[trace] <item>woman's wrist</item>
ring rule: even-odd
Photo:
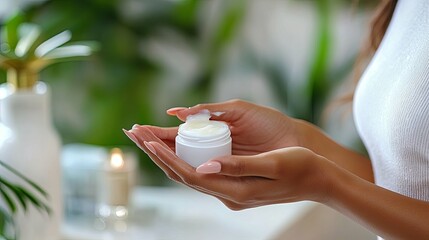
[[[319,179],[320,194],[317,202],[321,203],[332,208],[337,209],[343,200],[344,193],[356,188],[356,184],[359,184],[365,180],[360,178],[351,172],[331,161],[326,159],[325,161],[321,162],[320,171],[321,176]]]
[[[339,166],[335,163],[331,161],[320,155],[316,155],[317,160],[314,166],[312,177],[312,188],[308,199],[328,206],[332,206],[337,200],[337,192],[342,190],[341,189],[344,185],[350,183],[350,178],[356,177],[351,173]],[[312,191],[313,195],[310,195]]]

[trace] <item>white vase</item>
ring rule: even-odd
[[[53,210],[51,215],[39,211],[31,205],[28,212],[24,214],[21,208],[15,219],[20,240],[60,240],[60,229],[62,217],[62,205],[60,159],[60,152],[61,146],[60,139],[52,124],[50,109],[50,91],[48,85],[39,81],[33,89],[13,91],[13,88],[7,84],[0,85],[0,117],[1,121],[0,136],[0,161],[3,161],[11,166],[43,188],[49,194],[49,198],[46,204]],[[11,181],[25,185],[23,181],[3,169],[0,169],[0,175],[4,176]],[[35,193],[37,197],[41,195]]]

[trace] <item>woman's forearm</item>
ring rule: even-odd
[[[327,195],[327,201],[325,204],[348,216],[383,238],[388,239],[426,239],[429,235],[428,218],[429,220],[429,202],[422,201],[404,196],[388,190],[366,181],[354,175],[349,173],[343,169],[339,169],[336,173],[329,172],[330,186]]]
[[[368,181],[374,182],[373,173],[371,164],[370,160],[366,157],[342,146],[334,141],[325,134],[317,127],[305,121],[301,120],[296,120],[298,134],[304,138],[300,143],[300,145],[309,149],[320,155],[321,155],[334,162],[339,166]]]

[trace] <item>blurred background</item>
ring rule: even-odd
[[[99,43],[100,49],[86,61],[58,63],[42,71],[41,79],[51,85],[53,97],[52,106],[55,124],[64,144],[79,143],[110,147],[128,145],[138,151],[141,176],[140,183],[146,185],[162,185],[168,183],[167,179],[149,159],[139,151],[123,133],[121,128],[130,129],[134,123],[167,126],[179,125],[178,120],[165,114],[166,109],[177,106],[191,106],[198,103],[224,101],[235,97],[276,108],[294,117],[301,118],[322,126],[337,140],[353,148],[360,149],[360,144],[354,130],[350,115],[333,112],[329,118],[321,118],[327,104],[351,87],[345,84],[350,78],[356,56],[367,34],[369,19],[374,7],[373,1],[319,0],[216,0],[208,1],[184,0],[0,0],[0,23],[15,11],[23,11],[28,21],[40,24],[45,35],[52,36],[66,29],[72,30],[74,41],[93,40]],[[6,81],[5,72],[0,71],[1,82]],[[347,105],[341,107],[348,110],[351,106]]]
[[[62,158],[64,199],[67,239],[105,239],[91,236],[96,231],[109,229],[104,220],[94,219],[98,206],[96,177],[108,156],[106,149],[120,147],[137,168],[139,188],[133,188],[129,225],[115,225],[115,231],[132,233],[121,239],[286,239],[348,239],[374,239],[373,235],[348,219],[333,211],[310,202],[276,205],[239,212],[230,211],[214,198],[182,188],[156,187],[173,185],[145,154],[136,147],[122,132],[122,128],[129,129],[136,123],[164,126],[177,126],[181,122],[165,113],[166,109],[179,106],[190,106],[204,102],[216,102],[239,98],[278,109],[288,115],[309,121],[319,126],[340,143],[360,151],[364,151],[354,128],[350,104],[333,105],[333,110],[326,114],[326,108],[340,97],[352,90],[353,67],[358,53],[368,34],[370,20],[376,3],[369,0],[78,0],[0,0],[0,25],[19,10],[28,21],[42,26],[42,38],[47,39],[67,29],[72,31],[72,41],[96,41],[99,49],[83,61],[61,62],[48,67],[41,72],[41,79],[50,85],[52,92],[52,108],[54,124],[61,137],[64,147]],[[0,83],[6,82],[6,72],[0,69]],[[109,182],[102,182],[101,186],[110,187]],[[82,233],[88,234],[81,238],[73,237]]]

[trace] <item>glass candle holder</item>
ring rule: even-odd
[[[121,222],[126,221],[129,215],[129,204],[131,192],[133,184],[131,180],[133,172],[133,166],[124,156],[123,152],[118,147],[111,150],[110,158],[103,165],[100,173],[99,184],[99,203],[97,209],[97,215],[101,220],[105,222],[107,229],[110,226],[116,226],[115,222]]]

